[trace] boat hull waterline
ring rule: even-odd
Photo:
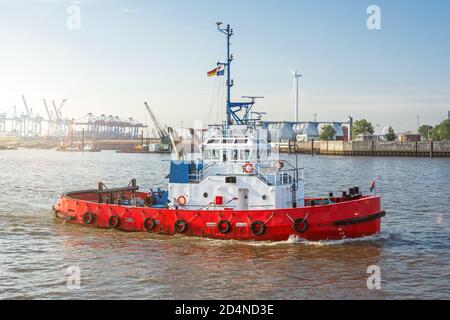
[[[235,210],[192,210],[169,208],[136,207],[99,203],[97,192],[92,191],[80,191],[63,194],[53,209],[56,217],[64,220],[68,223],[107,229],[115,229],[130,232],[145,232],[168,235],[182,234],[187,236],[202,237],[214,239],[252,241],[286,241],[294,236],[310,241],[353,239],[375,235],[381,232],[381,218],[385,216],[385,212],[381,210],[381,198],[377,196],[362,196],[355,199],[333,198],[333,203],[327,205],[307,206],[299,208],[239,211]],[[141,192],[137,192],[135,197],[144,199],[148,194]],[[309,204],[316,199],[306,199],[304,203]]]

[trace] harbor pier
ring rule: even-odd
[[[320,141],[298,142],[288,141],[277,144],[281,153],[294,153],[320,155],[351,156],[397,157],[422,157],[437,158],[450,157],[450,141],[431,141],[409,142],[387,142],[369,141],[365,142],[355,141]]]

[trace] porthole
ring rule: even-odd
[[[263,200],[267,200],[267,196],[265,195],[263,195],[262,198]]]
[[[204,198],[207,198],[208,197],[208,193],[205,192],[203,195]]]

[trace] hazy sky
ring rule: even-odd
[[[233,71],[235,82],[234,97],[245,95],[262,95],[266,97],[254,109],[267,112],[266,120],[293,120],[292,77],[288,69],[297,67],[304,76],[301,85],[302,94],[300,115],[302,120],[313,120],[315,112],[320,121],[338,120],[345,121],[349,114],[357,118],[365,117],[382,127],[391,123],[397,131],[414,130],[419,113],[423,122],[434,124],[444,119],[450,106],[450,1],[400,0],[327,0],[227,0],[172,0],[156,1],[94,0],[74,1],[52,0],[0,0],[0,111],[9,111],[14,104],[22,108],[20,95],[24,93],[34,111],[45,115],[42,98],[60,100],[69,98],[63,113],[71,118],[79,118],[88,113],[118,115],[124,118],[134,117],[145,123],[149,121],[142,101],[148,100],[162,121],[170,125],[178,126],[182,120],[187,126],[194,120],[216,120],[223,111],[223,78],[206,78],[206,72],[214,67],[217,61],[225,58],[225,36],[217,32],[214,23],[219,20],[234,26],[233,51],[236,59]],[[371,31],[366,27],[367,7],[372,4],[380,5],[382,30]],[[81,29],[72,31],[67,26],[67,7],[73,3],[81,9]]]

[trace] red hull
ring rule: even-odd
[[[161,209],[145,207],[129,207],[97,203],[97,194],[90,192],[82,192],[75,194],[63,195],[53,208],[57,217],[64,219],[70,223],[102,228],[116,228],[120,230],[132,232],[148,232],[172,235],[177,233],[175,225],[178,220],[186,223],[186,230],[180,230],[184,235],[227,240],[286,241],[293,235],[310,241],[333,240],[364,237],[376,234],[381,231],[381,218],[385,215],[381,208],[381,197],[363,197],[353,200],[335,199],[338,203],[320,206],[308,206],[301,208],[269,210],[231,211],[194,211],[170,209]],[[258,221],[264,225],[262,234],[257,236],[251,227],[253,223]],[[230,229],[224,234],[224,223],[221,229],[217,226],[219,221],[228,221]],[[297,224],[295,231],[294,222],[298,219],[304,219],[307,223]],[[136,196],[144,198],[147,194],[138,192]]]

